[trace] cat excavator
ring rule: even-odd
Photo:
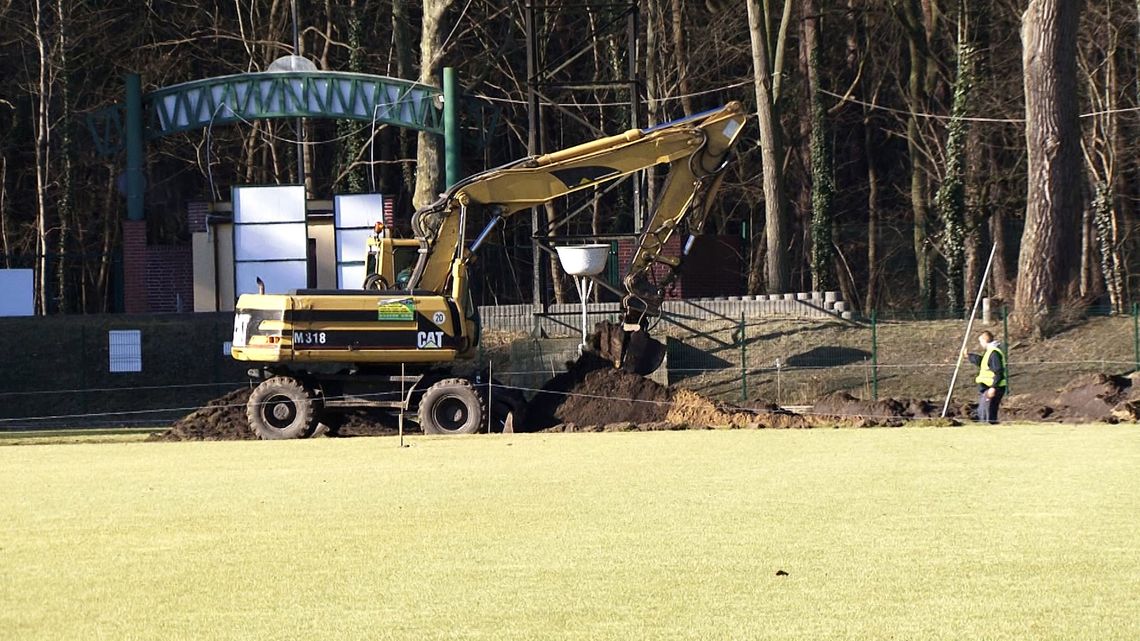
[[[236,303],[232,349],[234,359],[258,364],[248,374],[259,383],[250,395],[246,411],[252,428],[262,439],[301,438],[336,429],[346,410],[365,407],[380,408],[415,416],[425,434],[477,433],[490,422],[519,421],[520,399],[495,392],[495,403],[487,408],[489,381],[454,374],[448,366],[477,352],[481,324],[469,289],[469,269],[477,251],[495,227],[514,214],[577,191],[590,189],[655,165],[668,166],[667,179],[625,275],[621,324],[602,324],[593,347],[616,366],[646,375],[661,365],[665,348],[648,335],[647,326],[660,315],[662,301],[696,235],[700,234],[730,155],[747,119],[743,106],[735,101],[721,107],[647,129],[635,129],[540,156],[524,158],[463,179],[411,218],[413,238],[396,238],[379,222],[368,242],[366,279],[361,290],[298,290],[283,294],[243,294]],[[666,255],[663,249],[672,236],[684,232],[690,234],[680,257]],[[469,245],[465,236],[469,221],[489,221]]]

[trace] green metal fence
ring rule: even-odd
[[[40,425],[161,424],[246,383],[245,365],[232,360],[223,350],[231,334],[232,318],[227,314],[187,314],[155,316],[56,316],[44,318],[0,319],[0,348],[6,356],[0,372],[0,430]],[[941,400],[947,392],[966,329],[966,321],[934,313],[920,321],[911,313],[875,312],[861,319],[730,316],[657,325],[652,333],[666,341],[667,361],[654,376],[659,383],[691,389],[716,399],[744,405],[775,403],[785,406],[811,405],[823,396],[841,391],[863,399],[910,398]],[[1140,370],[1140,305],[1133,305],[1127,315],[1088,314],[1048,340],[1037,342],[1018,336],[1002,309],[986,324],[975,322],[971,334],[989,330],[1001,339],[1007,354],[1011,393],[1049,392],[1090,374],[1123,374]],[[471,368],[491,368],[495,378],[530,395],[577,357],[578,337],[540,340],[520,334],[488,334]],[[108,331],[140,330],[141,372],[110,372]],[[955,392],[963,401],[972,398],[975,371],[966,362],[960,372]],[[972,335],[966,345],[980,352]]]
[[[688,324],[684,330],[659,326],[659,332],[667,335],[667,382],[731,402],[771,402],[787,405],[808,405],[823,395],[842,391],[861,398],[941,398],[949,386],[966,329],[966,320],[939,313],[927,314],[928,320],[915,320],[916,314],[874,312],[867,318],[850,322],[837,319],[749,318]],[[1078,377],[1095,373],[1121,374],[1140,370],[1140,304],[1127,315],[1090,314],[1049,339],[1037,342],[1018,336],[1010,325],[1007,310],[998,310],[987,325],[977,319],[966,342],[969,352],[981,352],[975,337],[986,329],[1006,348],[1011,393],[1044,391],[1059,388]],[[976,369],[964,361],[958,377],[956,392],[970,394]]]

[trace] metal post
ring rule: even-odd
[[[1140,372],[1140,303],[1134,303],[1132,307],[1133,328],[1134,350],[1134,363],[1135,367],[1134,371]]]
[[[303,119],[299,117],[295,119],[295,126],[297,138],[296,144],[298,184],[304,188],[306,184],[305,159],[304,134]],[[292,0],[291,4],[292,20],[292,25],[293,55],[300,56],[299,19],[297,0]]]
[[[443,72],[443,101],[445,176],[445,187],[449,188],[459,181],[461,169],[460,150],[460,137],[458,117],[458,105],[460,98],[456,69],[452,67],[444,67]]]
[[[406,368],[404,363],[401,363],[400,386],[400,398],[401,402],[400,411],[398,417],[399,445],[402,449],[404,446],[404,416],[407,410],[407,398],[405,394],[405,384]]]
[[[640,99],[639,84],[637,76],[637,62],[640,58],[637,49],[637,45],[639,29],[638,20],[639,11],[634,6],[627,15],[627,53],[630,100],[630,126],[635,129],[640,128]],[[639,171],[632,176],[633,191],[632,195],[633,203],[634,233],[640,233],[644,227],[645,217],[641,201],[641,182],[647,172]]]
[[[987,262],[967,324],[959,352],[955,357],[955,367],[940,416],[945,418],[962,362],[962,356],[965,352],[973,323],[978,311],[996,252],[997,245],[993,244]]]
[[[540,130],[539,97],[536,87],[538,70],[537,49],[535,31],[537,27],[536,10],[532,2],[528,2],[525,8],[527,71],[528,84],[527,89],[528,113],[528,154],[532,156],[540,154],[542,149],[542,138]],[[545,312],[542,270],[542,254],[537,238],[532,238],[532,298],[533,312],[536,316]],[[538,207],[531,207],[531,221],[532,235],[537,237],[540,223],[540,211]]]
[[[127,215],[129,220],[138,221],[144,219],[144,201],[145,183],[143,171],[143,123],[141,77],[137,74],[125,74],[126,91],[125,112],[126,179]]]
[[[872,332],[871,347],[872,379],[872,400],[877,401],[878,391],[878,377],[877,340],[877,310],[873,309],[871,313],[871,328]]]
[[[1005,349],[1005,354],[1006,360],[1005,365],[1006,387],[1005,394],[1009,395],[1011,386],[1010,383],[1011,376],[1010,371],[1010,351],[1008,324],[1008,307],[1003,306],[1002,316],[1003,330],[1003,337],[1002,344]]]
[[[741,316],[739,330],[741,369],[741,401],[746,403],[748,396],[748,390],[747,377],[746,331],[745,315],[742,311]]]

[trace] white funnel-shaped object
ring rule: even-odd
[[[605,269],[611,248],[609,244],[586,244],[573,246],[560,246],[556,248],[563,270],[574,277],[581,302],[581,322],[582,340],[580,346],[580,352],[584,352],[587,347],[586,343],[587,331],[587,305],[594,283],[589,277],[598,275]]]
[[[599,274],[605,269],[610,250],[610,244],[584,244],[586,245],[564,246],[556,247],[559,259],[565,272],[573,276],[591,276]]]

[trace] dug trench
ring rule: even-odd
[[[809,412],[795,413],[768,402],[750,402],[748,407],[728,405],[683,388],[663,386],[647,378],[611,367],[610,362],[588,353],[548,381],[527,405],[525,419],[514,425],[515,432],[639,431],[728,428],[733,429],[900,426],[910,422],[934,426],[956,425],[972,416],[974,403],[949,406],[946,418],[941,418],[941,401],[889,398],[869,401],[841,392],[818,399]],[[1040,421],[1073,423],[1138,421],[1140,416],[1140,375],[1116,376],[1097,374],[1076,379],[1062,389],[1009,396],[1003,404],[1002,416],[1005,421]],[[167,431],[152,436],[156,440],[242,440],[255,438],[244,413],[250,389],[242,388],[231,391],[175,422]],[[392,417],[378,413],[358,412],[348,415],[338,434],[342,436],[393,435],[398,429]]]

